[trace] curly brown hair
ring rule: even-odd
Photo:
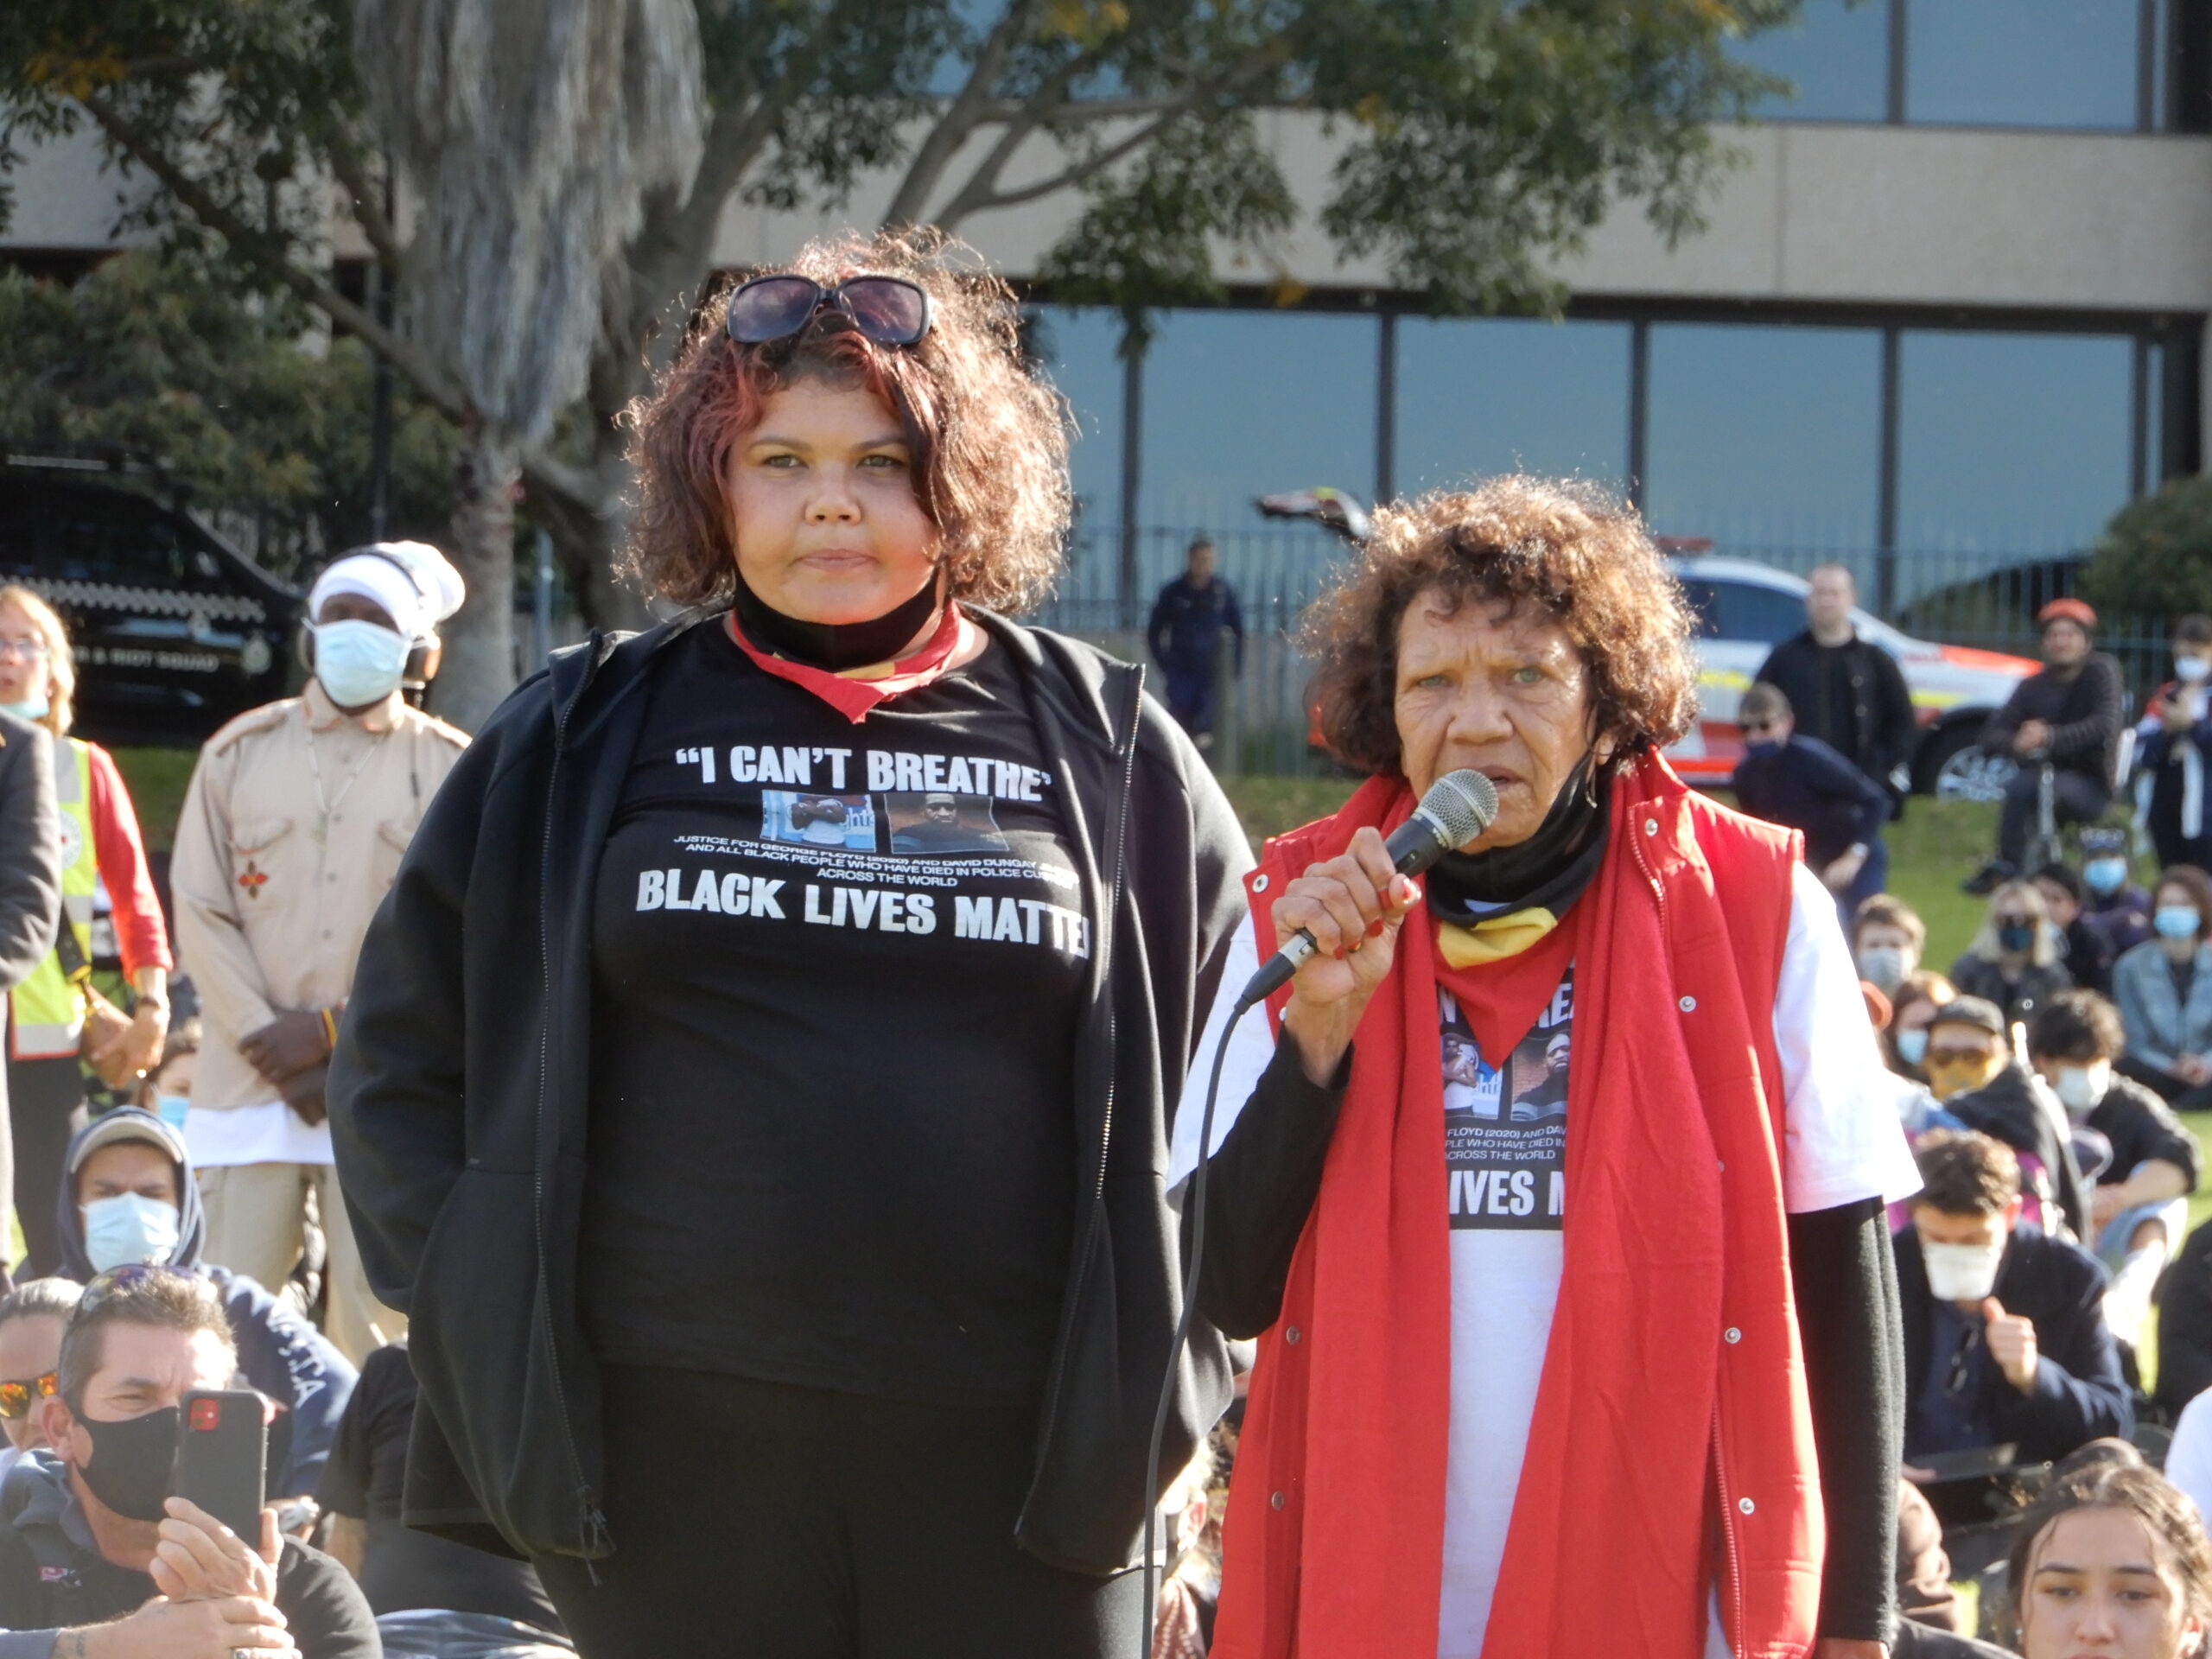
[[[732,448],[759,423],[769,397],[806,379],[874,391],[898,417],[913,451],[918,499],[940,532],[938,553],[953,597],[1008,612],[1026,609],[1045,597],[1058,573],[1071,505],[1067,463],[1069,420],[1064,398],[1027,371],[1018,342],[1020,315],[1013,292],[962,245],[933,232],[908,231],[812,240],[781,270],[830,285],[862,272],[899,276],[925,289],[933,310],[931,332],[911,348],[879,345],[854,330],[843,315],[825,308],[796,337],[741,346],[725,330],[729,289],[703,307],[671,367],[623,415],[638,483],[625,557],[626,569],[661,598],[686,606],[720,601],[732,593],[737,571],[726,473]]]
[[[1583,481],[1513,475],[1494,479],[1469,493],[1436,493],[1376,511],[1371,539],[1341,582],[1308,611],[1301,632],[1305,650],[1319,662],[1313,686],[1321,731],[1332,754],[1345,765],[1384,776],[1400,772],[1401,754],[1395,712],[1399,628],[1406,608],[1418,594],[1439,591],[1454,608],[1469,600],[1512,609],[1531,605],[1565,628],[1591,676],[1594,734],[1619,760],[1679,739],[1694,719],[1696,677],[1688,646],[1693,618],[1681,590],[1637,512],[1617,498]]]

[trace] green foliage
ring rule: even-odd
[[[257,557],[285,575],[304,556],[366,540],[372,371],[369,356],[352,340],[325,340],[303,307],[268,297],[248,303],[192,260],[136,251],[110,259],[73,287],[0,269],[0,433],[18,440],[122,445],[155,454],[200,509],[234,523],[257,523]],[[449,510],[454,430],[400,386],[395,396],[392,534],[441,534]]]
[[[2212,473],[2170,480],[2157,492],[2137,499],[2118,512],[2098,540],[2079,580],[2082,594],[2101,610],[2170,617],[2192,613],[2212,613]]]

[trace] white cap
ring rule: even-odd
[[[399,631],[415,641],[434,638],[437,626],[460,608],[467,592],[461,574],[437,549],[423,542],[397,541],[375,543],[346,553],[330,564],[315,582],[308,597],[308,619],[317,618],[326,600],[340,594],[368,598],[391,616]]]

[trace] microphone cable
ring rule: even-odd
[[[1166,1426],[1192,1327],[1202,1266],[1206,1221],[1207,1173],[1211,1154],[1211,1133],[1228,1045],[1238,1025],[1257,1001],[1240,996],[1223,1029],[1213,1058],[1199,1129],[1198,1161],[1191,1176],[1187,1198],[1190,1248],[1180,1309],[1155,1410],[1145,1465],[1147,1503],[1143,1538],[1144,1616],[1141,1659],[1150,1659],[1156,1630],[1162,1576],[1155,1549],[1160,1495],[1152,1489],[1158,1474]]]

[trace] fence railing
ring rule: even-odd
[[[1213,761],[1221,771],[1294,772],[1322,769],[1327,762],[1308,750],[1307,684],[1312,665],[1295,647],[1299,619],[1353,557],[1342,541],[1317,527],[1291,523],[1214,530],[1186,526],[1148,526],[1125,538],[1114,525],[1079,526],[1059,588],[1033,620],[1092,641],[1130,660],[1146,659],[1145,627],[1155,594],[1184,569],[1189,543],[1203,534],[1217,546],[1218,572],[1237,595],[1247,635],[1243,673],[1223,678]],[[1972,549],[1895,550],[1722,544],[1684,561],[1684,575],[1694,574],[1695,556],[1744,559],[1802,575],[1817,565],[1836,562],[1853,569],[1865,607],[1914,637],[2033,658],[2038,643],[2033,616],[2050,600],[2072,592],[2082,556]],[[2118,657],[2137,701],[2168,677],[2168,617],[2107,613],[2101,619],[2098,645]],[[1725,636],[1772,639],[1788,614],[1783,605],[1753,632],[1716,619]],[[1883,586],[1897,597],[1884,613],[1874,601]]]

